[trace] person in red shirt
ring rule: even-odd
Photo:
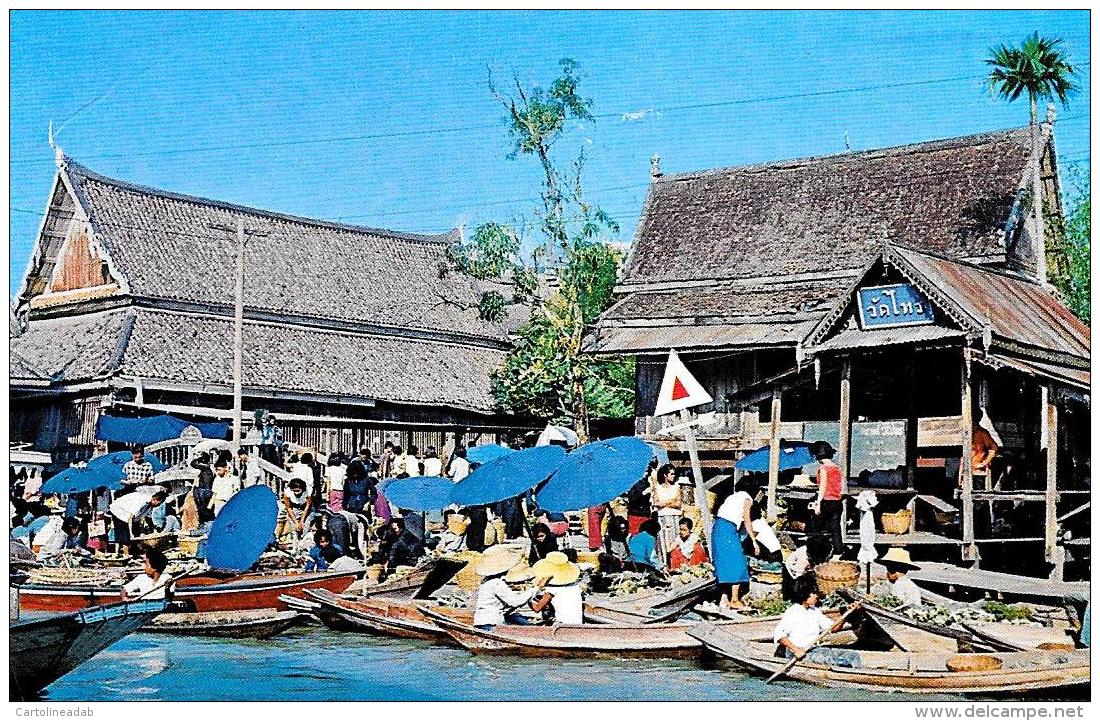
[[[696,566],[708,562],[709,558],[705,549],[700,541],[699,536],[693,532],[693,521],[689,518],[680,518],[678,530],[678,542],[673,547],[670,553],[669,564],[669,569],[674,571],[683,566]]]
[[[818,461],[817,484],[818,488],[817,499],[813,506],[820,528],[828,533],[832,543],[832,556],[837,557],[843,554],[845,547],[841,526],[842,510],[842,482],[841,469],[831,460],[837,451],[826,441],[817,441],[811,445],[810,451]]]

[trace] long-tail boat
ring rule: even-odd
[[[410,599],[404,601],[373,598],[351,600],[325,591],[310,591],[305,595],[321,605],[317,614],[324,624],[336,630],[351,630],[387,636],[436,642],[449,642],[450,636],[421,611],[420,605]],[[463,617],[472,623],[472,611],[465,611]]]
[[[9,698],[14,701],[35,700],[47,686],[153,619],[165,609],[165,600],[151,600],[126,603],[116,603],[66,614],[29,614],[9,626]]]
[[[1019,693],[1087,685],[1090,679],[1089,649],[1073,650],[955,654],[893,651],[850,651],[859,656],[856,667],[833,666],[804,659],[786,671],[786,678],[824,686],[910,693]],[[776,656],[776,645],[771,639],[753,640],[737,633],[735,629],[708,622],[696,625],[687,632],[714,653],[753,673],[769,676],[784,669],[790,659]],[[984,670],[950,670],[951,665],[957,668],[986,666]]]
[[[242,639],[247,638],[260,639],[272,637],[301,622],[306,617],[294,610],[282,611],[271,608],[252,611],[217,612],[201,613],[164,613],[143,628],[143,632],[177,635]]]

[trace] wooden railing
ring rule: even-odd
[[[192,458],[194,447],[206,439],[184,439],[176,438],[149,445],[145,448],[146,453],[154,456],[172,470],[187,469]],[[262,482],[273,490],[277,495],[281,495],[290,477],[290,473],[285,470],[259,457],[258,446],[249,444],[242,444],[241,448],[246,448],[257,463],[263,475]]]

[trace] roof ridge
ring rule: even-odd
[[[795,167],[809,164],[846,159],[856,160],[932,151],[968,145],[980,145],[992,142],[999,137],[1003,137],[1029,130],[1030,125],[1016,127],[961,136],[948,137],[898,145],[857,151],[851,151],[774,160],[765,162],[677,173],[667,173],[654,180],[654,185],[670,182],[699,179],[711,176],[724,174],[734,171],[783,169],[787,166]]]
[[[460,237],[461,229],[455,228],[440,234],[430,234],[414,233],[363,226],[300,216],[172,191],[110,177],[90,169],[68,156],[64,156],[63,167],[66,171],[99,182],[117,187],[128,191],[156,196],[178,201],[214,207],[232,212],[244,213],[273,219],[325,228],[372,235],[423,243],[448,244]]]
[[[1024,274],[1013,273],[1007,270],[952,257],[915,248],[899,243],[890,243],[889,245],[892,249],[903,252],[911,253],[962,266],[981,272],[1027,283],[1041,289],[1043,285],[1036,280]]]

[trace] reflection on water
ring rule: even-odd
[[[348,633],[335,633],[316,626],[305,626],[261,642],[133,634],[48,688],[48,700],[95,701],[156,700],[185,701],[298,700],[331,701],[416,700],[863,700],[870,697],[858,691],[815,687],[790,681],[767,686],[762,679],[746,676],[726,665],[685,660],[652,660],[600,661],[473,656],[461,649]],[[875,700],[914,700],[915,696],[875,694]]]

